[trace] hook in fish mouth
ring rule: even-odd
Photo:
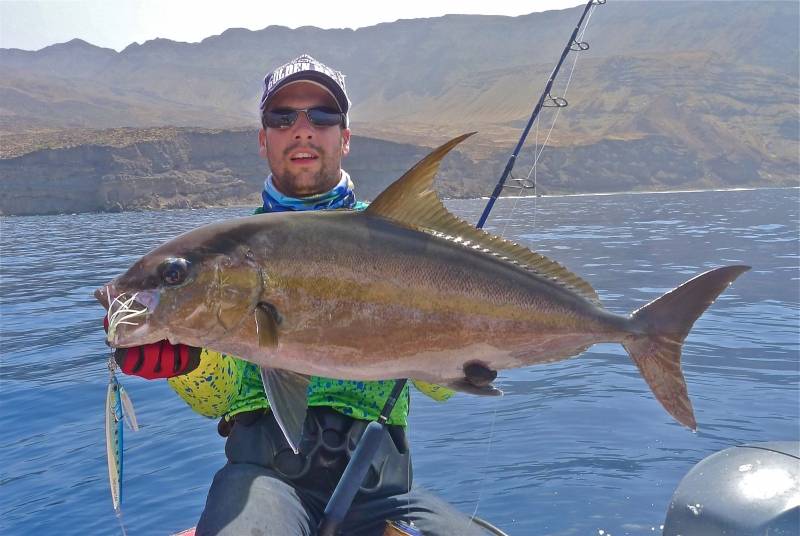
[[[130,321],[150,312],[157,302],[157,295],[154,300],[152,295],[140,296],[146,300],[139,300],[140,293],[134,293],[126,299],[129,293],[125,292],[114,298],[110,304],[107,312],[108,328],[108,334],[107,339],[110,343],[114,340],[117,329],[120,325],[140,326],[138,322]],[[106,296],[110,296],[110,292],[108,287],[106,287]],[[143,301],[149,302],[146,304],[141,302]]]

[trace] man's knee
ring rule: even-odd
[[[197,536],[255,534],[266,536],[273,535],[302,535],[311,534],[315,523],[296,491],[292,486],[282,480],[273,472],[261,466],[250,464],[229,464],[215,474],[196,532]]]

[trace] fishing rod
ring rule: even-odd
[[[365,477],[371,462],[387,430],[388,418],[407,383],[407,379],[397,380],[377,421],[370,422],[358,442],[357,446],[327,504],[321,521],[318,527],[318,536],[336,536],[341,525]],[[569,104],[564,98],[551,96],[552,86],[569,51],[585,51],[589,49],[588,43],[577,40],[577,36],[592,6],[605,4],[607,0],[589,0],[586,5],[572,34],[547,82],[544,91],[540,97],[491,197],[476,227],[482,228],[496,200],[500,194],[531,128],[543,107],[565,107]],[[484,520],[474,518],[477,524],[499,536],[505,534]]]
[[[482,229],[514,166],[517,158],[534,123],[543,107],[551,107],[562,108],[568,105],[567,101],[561,97],[553,97],[551,93],[553,84],[565,59],[570,51],[581,52],[589,49],[589,44],[583,41],[578,41],[577,36],[592,6],[605,4],[607,0],[588,0],[579,20],[562,52],[558,62],[551,74],[537,103],[515,148],[509,158],[502,174],[476,226],[477,228]]]

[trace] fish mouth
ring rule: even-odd
[[[95,298],[107,311],[109,308],[109,304],[110,300],[109,298],[111,285],[106,285],[99,288],[95,290],[93,294]]]
[[[95,296],[107,309],[106,321],[107,325],[107,343],[114,347],[121,347],[133,345],[133,341],[141,340],[149,332],[148,325],[148,317],[154,313],[159,301],[159,292],[155,290],[117,293],[111,284],[95,291]]]

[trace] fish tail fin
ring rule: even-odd
[[[708,271],[693,278],[634,312],[630,317],[635,333],[622,343],[660,403],[678,422],[696,431],[696,423],[680,363],[682,345],[694,323],[714,301],[737,277],[751,268],[747,266],[729,266]]]

